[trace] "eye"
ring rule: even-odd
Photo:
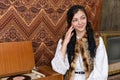
[[[73,19],[72,22],[76,22],[77,20],[78,19]]]
[[[86,19],[86,17],[84,16],[82,16],[81,19]]]

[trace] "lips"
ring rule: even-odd
[[[83,28],[83,26],[76,26],[79,28]]]

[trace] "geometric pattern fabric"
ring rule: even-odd
[[[33,49],[35,56],[35,65],[37,66],[46,65],[50,65],[50,62],[54,55],[57,43],[60,37],[63,35],[66,28],[66,13],[69,7],[75,4],[80,4],[84,6],[87,10],[89,21],[92,22],[95,30],[99,30],[100,21],[101,13],[102,0],[0,0],[0,42],[25,41],[27,40],[32,41],[33,45]]]

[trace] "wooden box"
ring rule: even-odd
[[[10,42],[0,43],[0,79],[4,78],[2,77],[7,77],[12,75],[23,74],[27,74],[31,73],[33,69],[35,66],[34,55],[32,47],[32,42],[30,41],[22,41],[20,42]],[[41,66],[43,67],[39,67],[38,70],[40,73],[45,75],[45,77],[39,78],[34,80],[63,80],[63,76],[53,71],[51,67],[49,66]]]

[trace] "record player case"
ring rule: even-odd
[[[8,42],[0,43],[0,79],[1,80],[1,78],[6,77],[13,75],[21,74],[30,73],[31,73],[33,69],[35,66],[34,55],[32,47],[32,42],[30,41],[21,41],[19,42]],[[38,68],[38,72],[39,72],[45,75],[45,77],[42,77],[34,80],[63,80],[63,76],[62,75],[55,72],[54,72],[50,66],[41,66]]]

